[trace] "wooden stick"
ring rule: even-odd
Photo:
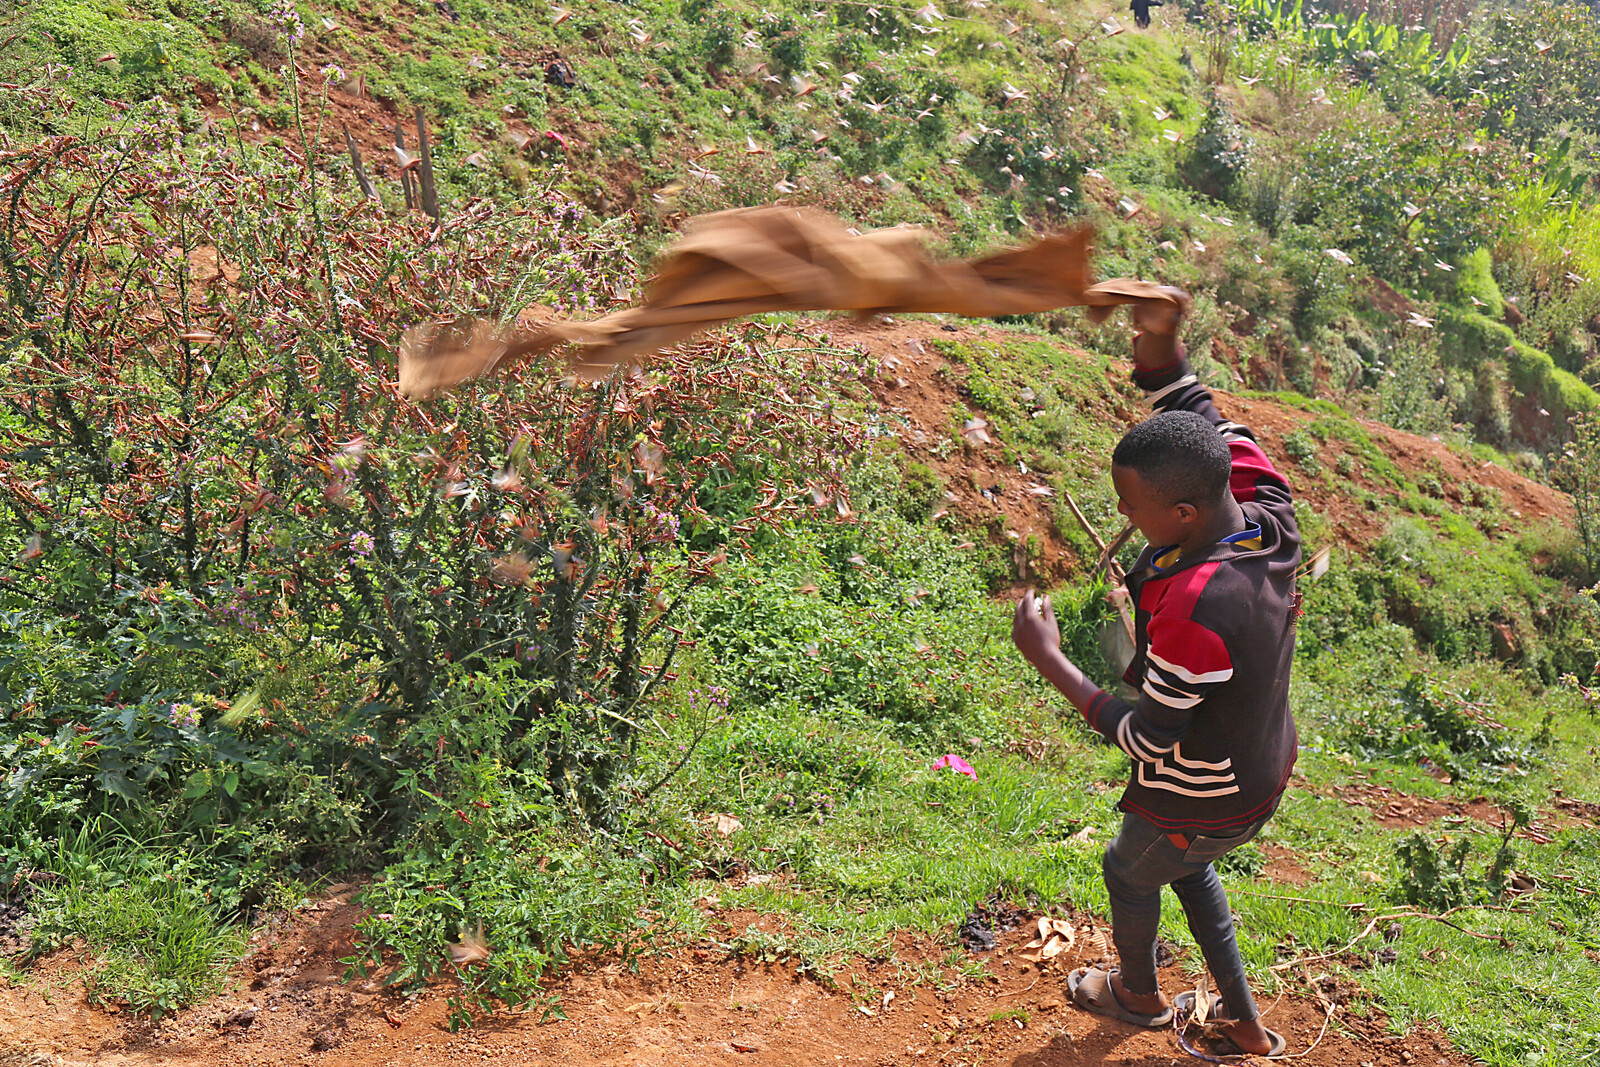
[[[1461,910],[1491,910],[1490,908],[1475,908],[1469,906],[1437,914],[1408,910],[1375,916],[1357,937],[1336,951],[1295,959],[1272,965],[1270,970],[1279,971],[1313,962],[1337,957],[1352,948],[1372,932],[1380,922],[1410,918],[1427,919],[1439,922],[1461,932],[1480,939],[1495,941],[1505,948],[1511,948],[1510,940],[1502,935],[1481,933],[1464,928],[1445,917]],[[1493,908],[1493,910],[1509,910],[1505,908]]]
[[[1063,489],[1063,496],[1074,516],[1086,533],[1091,539],[1095,545],[1103,554],[1108,547],[1097,531],[1089,522],[1070,493]]]
[[[354,175],[363,194],[366,198],[375,201],[379,201],[378,193],[366,173],[358,146],[349,131],[347,125],[342,125],[343,137],[351,159]]]
[[[419,173],[421,192],[421,204],[423,211],[437,221],[440,217],[432,165],[430,144],[427,133],[423,108],[419,106],[415,110],[415,120],[419,143],[420,162]]]
[[[1126,577],[1113,557],[1131,535],[1133,528],[1130,524],[1108,545],[1085,516],[1070,493],[1063,488],[1062,495],[1077,521],[1100,551],[1100,556],[1095,569],[1104,568],[1115,586],[1110,599],[1117,611],[1125,629],[1131,646],[1137,647],[1136,628],[1134,618],[1128,607],[1129,598],[1126,594]],[[1120,590],[1124,595],[1115,595]]]
[[[1115,557],[1127,543],[1136,530],[1130,522],[1104,547],[1096,565],[1098,569],[1104,569],[1117,584],[1125,584],[1125,575]]]
[[[1356,911],[1366,910],[1369,906],[1366,902],[1345,902],[1323,899],[1267,893],[1236,886],[1227,890],[1231,894],[1236,893],[1255,897],[1293,902],[1319,904]]]

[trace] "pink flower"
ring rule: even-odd
[[[974,780],[978,778],[974,768],[962,758],[953,754],[946,754],[934,762],[930,769],[950,768]]]

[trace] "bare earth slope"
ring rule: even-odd
[[[951,363],[933,347],[938,339],[1017,341],[1019,334],[965,321],[952,333],[929,321],[869,322],[835,318],[823,325],[836,344],[859,345],[880,360],[894,359],[893,368],[872,389],[885,409],[904,418],[910,440],[920,431],[931,441],[949,432],[951,408],[975,405],[960,395],[953,376],[939,373]],[[1476,487],[1484,487],[1480,499],[1497,500],[1509,520],[1502,532],[1513,533],[1513,525],[1552,519],[1570,522],[1573,509],[1564,494],[1496,464],[1465,458],[1439,440],[1401,431],[1370,420],[1355,420],[1392,464],[1410,476],[1432,476],[1447,506],[1467,502]],[[1319,418],[1316,413],[1271,400],[1218,394],[1218,404],[1227,416],[1252,427],[1276,465],[1285,472],[1297,494],[1331,523],[1335,536],[1348,548],[1359,548],[1381,535],[1391,514],[1364,504],[1360,492],[1378,487],[1377,479],[1358,462],[1349,478],[1330,474],[1326,480],[1305,476],[1285,450],[1285,439]],[[1053,530],[1054,500],[1028,494],[1014,464],[1004,461],[999,448],[957,450],[944,459],[913,449],[916,458],[937,468],[956,499],[949,509],[980,525],[1002,514],[1009,529],[1040,538],[1053,574],[1064,575],[1073,552]],[[1123,427],[1148,414],[1139,404],[1096,401],[1090,414]],[[1332,471],[1347,445],[1334,439],[1321,444],[1320,461]],[[1005,491],[986,498],[974,485],[1004,484]],[[1061,343],[1064,356],[1072,359],[1073,349]]]

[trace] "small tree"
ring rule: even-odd
[[[1590,413],[1576,416],[1571,420],[1572,436],[1554,471],[1556,484],[1570,495],[1576,516],[1577,530],[1583,551],[1586,568],[1592,579],[1600,569],[1600,415]]]

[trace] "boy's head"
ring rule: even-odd
[[[1212,515],[1227,497],[1231,465],[1230,449],[1214,426],[1201,415],[1188,411],[1161,412],[1132,428],[1121,440],[1112,454],[1112,479],[1119,497],[1119,510],[1153,545],[1185,544],[1197,532],[1207,528]]]

